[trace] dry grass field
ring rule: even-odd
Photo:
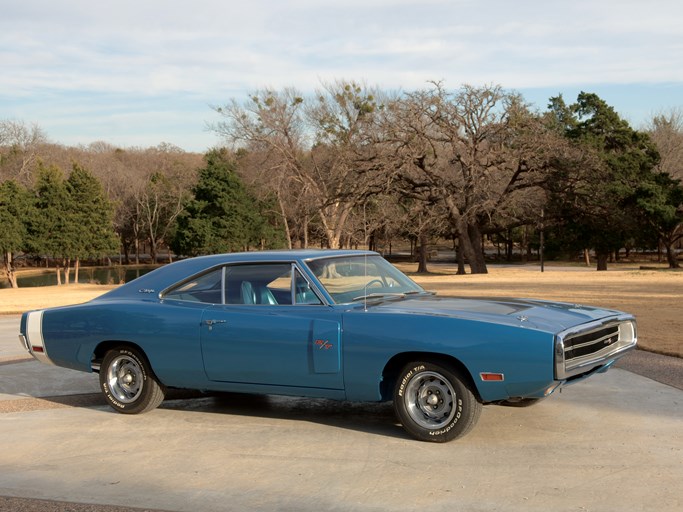
[[[580,267],[547,267],[543,274],[536,267],[491,267],[489,274],[457,276],[453,267],[446,265],[431,265],[430,270],[434,273],[427,275],[412,275],[413,279],[427,289],[435,291],[440,295],[479,297],[519,297],[555,300],[619,309],[636,315],[639,323],[639,343],[641,348],[663,354],[683,357],[683,272],[673,272],[662,270],[640,270],[629,268],[602,272]],[[113,288],[115,286],[87,285],[75,285],[17,289],[0,289],[0,313],[16,314],[26,310],[85,302]],[[416,269],[415,265],[399,265],[402,270],[411,273]]]
[[[38,309],[86,302],[116,287],[115,285],[76,284],[69,285],[21,288],[17,289],[0,289],[0,314],[17,314],[32,309]]]
[[[441,267],[432,265],[430,269],[435,274],[426,276],[412,275],[413,279],[426,288],[444,296],[493,297],[517,297],[553,300],[618,309],[634,314],[637,318],[639,330],[639,344],[641,348],[662,354],[683,357],[683,272],[673,272],[665,270],[639,270],[635,268],[599,272],[583,267],[547,267],[543,274],[535,267],[515,267],[489,268],[489,274],[454,276],[455,268],[448,266]],[[411,268],[403,266],[402,270],[410,272]]]

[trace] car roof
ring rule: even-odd
[[[374,252],[359,250],[297,249],[295,250],[280,250],[230,253],[202,256],[181,260],[158,268],[99,297],[96,301],[128,298],[133,299],[156,298],[159,293],[171,286],[192,276],[217,266],[233,263],[268,262],[303,262],[321,258],[367,255],[378,255]]]

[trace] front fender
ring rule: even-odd
[[[348,312],[343,319],[345,384],[348,400],[381,400],[381,383],[383,370],[388,361],[399,354],[413,352],[440,354],[456,359],[468,371],[479,395],[484,402],[503,400],[511,397],[532,396],[545,393],[548,388],[557,384],[554,380],[554,336],[548,333],[519,326],[500,325],[447,317],[382,314],[375,314],[370,311],[364,313]],[[498,373],[504,376],[504,381],[483,381],[481,373]]]

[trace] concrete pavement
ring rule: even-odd
[[[485,407],[478,425],[464,439],[443,445],[415,442],[396,424],[390,404],[351,404],[322,400],[234,395],[165,401],[159,409],[140,416],[115,414],[96,394],[96,376],[24,361],[17,337],[18,318],[0,318],[0,495],[175,511],[272,510],[312,511],[331,510],[531,511],[663,511],[683,509],[683,391],[618,368],[571,387],[541,403],[529,408]]]

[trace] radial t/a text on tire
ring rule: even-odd
[[[108,351],[103,359],[99,376],[101,390],[110,406],[118,412],[129,414],[143,413],[158,407],[164,399],[165,389],[158,381],[151,368],[145,356],[138,349],[127,346],[120,346]]]
[[[405,366],[399,375],[394,390],[394,409],[405,430],[419,440],[434,442],[446,442],[464,436],[474,427],[481,413],[482,405],[476,398],[463,378],[453,369],[447,366],[426,361],[416,361]]]

